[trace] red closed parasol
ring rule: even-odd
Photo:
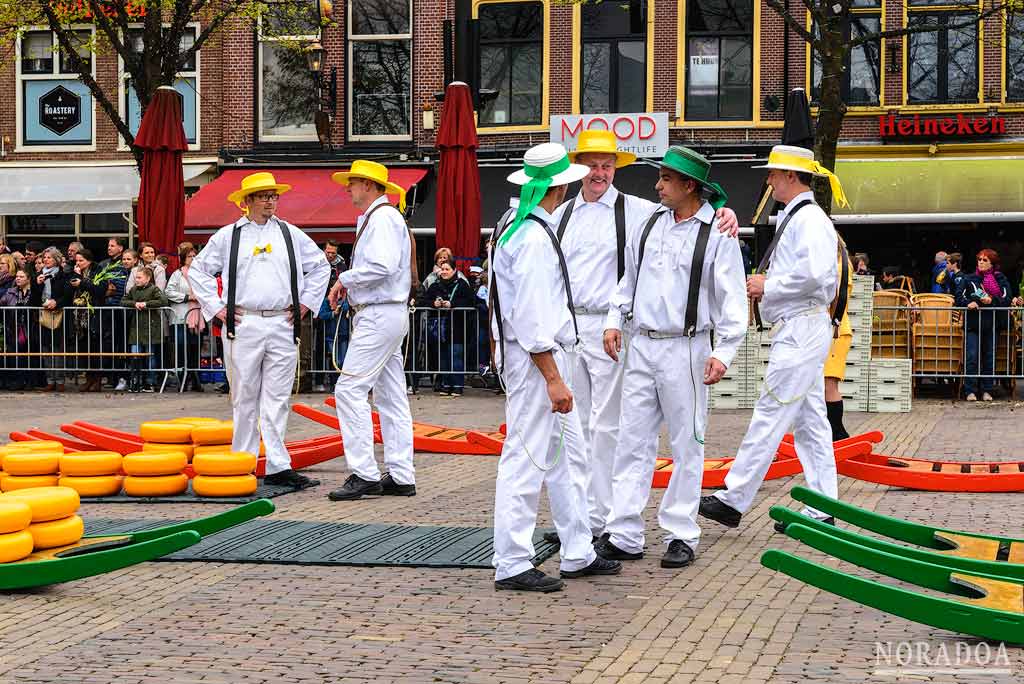
[[[467,271],[471,265],[479,260],[480,240],[480,183],[476,152],[478,144],[471,94],[467,84],[453,81],[446,90],[436,147],[441,151],[437,184],[436,215],[436,243],[438,247],[449,247],[455,256],[457,268]]]
[[[187,150],[187,142],[182,123],[182,104],[180,95],[170,86],[160,86],[145,112],[135,139],[136,145],[144,150],[138,209],[140,240],[154,243],[158,253],[175,255],[179,243],[184,240],[184,187],[182,165],[183,152]]]

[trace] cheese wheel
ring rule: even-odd
[[[24,476],[17,476],[8,474],[3,480],[0,488],[5,493],[19,490],[53,487],[58,485],[59,476],[57,474]]]
[[[239,476],[252,474],[256,467],[257,457],[251,453],[243,452],[221,452],[219,453],[207,453],[197,454],[193,460],[193,470],[197,475],[212,476]]]
[[[191,431],[191,441],[199,445],[216,445],[231,444],[233,435],[233,425],[232,421],[223,421],[216,424],[194,426]]]
[[[185,454],[189,461],[193,456],[194,450],[192,444],[167,444],[147,442],[142,445],[142,452],[180,452]]]
[[[191,442],[191,434],[192,426],[189,424],[165,422],[161,421],[153,421],[151,422],[145,422],[140,425],[140,434],[144,442],[174,443],[174,444]]]
[[[213,497],[245,496],[253,494],[256,490],[258,485],[257,478],[253,475],[245,475],[225,476],[197,475],[193,478],[192,483],[193,492],[198,496]]]
[[[132,476],[161,476],[178,474],[182,472],[187,464],[187,458],[185,454],[179,451],[171,451],[167,452],[136,452],[125,455],[122,460],[122,467],[125,474]]]
[[[220,419],[209,417],[181,417],[173,419],[167,422],[175,423],[190,424],[194,426],[203,424],[214,423],[221,423]]]
[[[14,452],[4,456],[5,470],[9,475],[24,476],[54,474],[58,472],[61,455],[54,452],[47,453],[25,452]]]
[[[105,476],[118,474],[121,470],[122,458],[121,454],[109,451],[84,451],[61,455],[60,461],[60,474],[64,476],[78,477]]]
[[[32,520],[32,509],[27,503],[13,499],[7,500],[0,498],[0,534],[6,534],[20,531],[26,529]]]
[[[57,452],[62,453],[64,450],[63,444],[54,440],[29,440],[20,442],[12,442],[0,447],[0,453],[8,453],[16,451]]]
[[[92,497],[115,496],[121,492],[123,476],[114,474],[86,476],[61,476],[58,482],[59,486],[64,486],[74,489],[82,497]]]
[[[71,516],[78,510],[80,503],[79,495],[75,490],[67,487],[53,486],[49,486],[6,492],[0,497],[0,501],[8,501],[12,500],[21,501],[28,504],[32,511],[32,523],[50,521]]]
[[[4,534],[0,534],[0,563],[7,563],[21,560],[29,556],[33,552],[34,546],[34,541],[30,532],[26,529],[16,532]]]
[[[189,481],[188,477],[182,473],[174,475],[156,476],[129,476],[124,478],[124,486],[125,494],[129,496],[146,497],[182,495],[187,489]]]
[[[32,536],[35,550],[40,550],[64,546],[76,543],[81,539],[84,533],[84,522],[78,514],[60,519],[46,522],[34,523],[29,526],[28,531]]]

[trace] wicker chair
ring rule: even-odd
[[[961,373],[964,350],[964,332],[961,312],[954,310],[954,299],[951,295],[922,293],[911,296],[913,308],[912,330],[913,350],[913,366],[915,375],[926,374],[938,376],[957,376]]]
[[[875,358],[910,358],[910,314],[911,308],[910,299],[911,293],[903,290],[882,290],[873,292],[872,345],[871,356]]]

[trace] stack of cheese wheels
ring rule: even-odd
[[[5,492],[28,488],[56,486],[58,482],[59,461],[63,451],[63,445],[54,441],[28,441],[8,444],[2,447],[2,461],[4,476],[0,481],[0,489]]]
[[[79,495],[73,488],[56,486],[21,489],[4,493],[0,498],[0,504],[13,501],[27,504],[31,511],[31,524],[26,528],[32,538],[34,550],[50,549],[74,544],[80,540],[84,532],[84,523],[76,513],[80,503]]]
[[[140,434],[144,441],[142,451],[158,453],[177,452],[184,454],[188,463],[193,458],[193,448],[191,436],[191,431],[194,426],[214,419],[192,418],[145,422],[140,425]]]
[[[194,454],[207,453],[223,453],[230,452],[233,438],[233,421],[210,421],[196,425],[192,428],[192,437]],[[265,456],[265,444],[261,441],[259,447],[259,456]]]
[[[74,488],[81,497],[92,497],[113,496],[120,493],[123,479],[121,475],[122,463],[122,456],[116,452],[106,451],[83,451],[61,455],[60,461],[60,477],[58,485]]]
[[[222,452],[202,452],[195,455],[192,465],[196,474],[192,481],[193,492],[198,496],[213,497],[246,496],[253,494],[256,490],[258,485],[257,479],[253,473],[257,464],[257,458],[254,454],[243,452],[220,451]]]
[[[34,546],[33,538],[28,529],[32,521],[32,509],[27,503],[13,499],[7,500],[0,497],[0,563],[6,563],[24,559],[32,553]]]
[[[188,461],[186,453],[180,450],[170,450],[166,451],[142,451],[128,454],[123,457],[122,468],[126,475],[123,482],[125,494],[129,496],[146,497],[172,496],[184,493],[188,486],[188,477],[183,473]]]

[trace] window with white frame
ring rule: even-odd
[[[199,145],[200,98],[199,51],[185,63],[177,74],[173,86],[182,98],[183,127],[187,141],[190,145]],[[132,134],[136,134],[141,123],[142,113],[137,94],[129,76],[122,63],[121,68],[124,81],[122,115]],[[139,28],[130,28],[125,37],[127,47],[136,55],[143,53],[143,30]],[[186,28],[180,40],[179,51],[183,52],[193,46],[199,30],[198,26],[193,25]]]
[[[93,97],[87,86],[79,80],[70,58],[60,47],[56,35],[48,30],[27,30],[18,41],[17,69],[19,113],[18,128],[18,145],[26,147],[56,147],[93,146],[94,140]],[[70,34],[78,56],[96,72],[91,51],[92,29],[84,28]]]
[[[262,142],[285,141],[317,141],[315,119],[317,108],[317,96],[314,78],[308,67],[302,46],[320,40],[319,12],[316,0],[285,0],[267,3],[267,10],[260,18],[258,61],[259,121],[259,138]]]
[[[348,136],[354,140],[374,140],[407,139],[411,138],[412,54],[412,0],[351,0],[348,4],[348,38],[350,83],[348,95]]]

